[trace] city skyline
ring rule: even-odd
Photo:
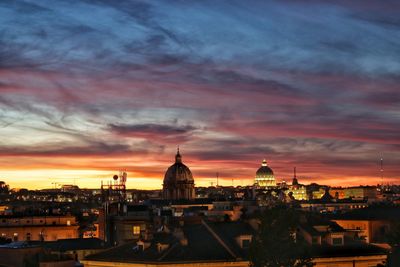
[[[128,171],[128,188],[161,188],[165,171],[173,163],[177,145],[181,148],[184,163],[192,170],[197,187],[216,183],[216,172],[222,185],[247,185],[254,180],[255,173],[264,158],[273,170],[278,181],[290,181],[296,166],[301,184],[315,182],[334,186],[375,185],[381,182],[381,157],[384,163],[383,183],[399,183],[400,159],[400,23],[398,19],[400,4],[396,1],[387,1],[383,4],[372,1],[336,1],[332,3],[317,1],[273,1],[266,3],[258,1],[204,1],[200,2],[172,1],[114,3],[110,1],[81,1],[74,3],[44,1],[1,1],[0,9],[0,178],[13,187],[48,188],[56,183],[95,188],[121,170]]]

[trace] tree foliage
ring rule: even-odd
[[[251,266],[256,267],[297,267],[312,266],[311,259],[307,249],[307,245],[303,239],[297,233],[297,228],[299,224],[299,215],[295,210],[282,207],[276,207],[265,211],[266,212],[260,216],[260,226],[257,234],[251,243],[250,252],[250,256]]]
[[[391,225],[391,229],[389,233],[388,234],[388,243],[393,247],[400,247],[400,222],[395,222]]]
[[[387,240],[388,242],[391,246],[392,247],[388,256],[387,262],[387,266],[390,267],[396,267],[400,266],[400,222],[395,222],[391,225],[391,229],[388,235]]]

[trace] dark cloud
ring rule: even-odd
[[[127,155],[131,153],[145,153],[145,150],[138,150],[134,151],[128,146],[120,144],[110,144],[99,142],[93,142],[86,146],[74,146],[60,147],[60,145],[50,145],[39,148],[38,147],[26,148],[17,147],[1,146],[0,151],[1,156],[12,156],[35,157],[83,157],[91,156],[102,157],[106,157],[118,155]]]
[[[386,107],[390,106],[395,107],[399,107],[400,103],[400,93],[395,91],[391,92],[377,92],[371,93],[367,95],[363,98],[368,104]],[[400,91],[400,86],[399,89]]]
[[[180,126],[176,125],[149,124],[120,125],[111,124],[110,123],[109,127],[111,131],[120,135],[125,136],[129,136],[133,137],[138,136],[155,136],[164,137],[173,136],[180,135],[178,136],[190,134],[197,129],[196,127],[189,125]]]

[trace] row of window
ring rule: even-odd
[[[7,219],[2,219],[1,222],[4,223],[10,223],[10,221],[5,220]],[[16,219],[12,221],[14,222],[12,223],[18,223],[23,222],[17,219]],[[71,225],[71,221],[69,220],[67,220],[66,223],[67,226]],[[30,220],[26,220],[25,222],[26,224],[30,224],[31,222]],[[57,221],[52,221],[52,225],[57,225]],[[40,224],[45,223],[43,220],[39,220],[39,222]],[[37,221],[36,222],[37,224]]]
[[[15,242],[19,240],[19,234],[17,233],[13,233],[12,240]],[[45,235],[42,231],[40,234],[39,232],[39,236],[38,240],[40,241],[44,241],[45,239]],[[32,237],[32,234],[30,233],[26,233],[25,240],[27,241],[31,241]],[[54,234],[51,236],[53,241],[58,239],[58,235],[56,234]],[[7,235],[4,233],[2,233],[1,236],[2,238],[7,239]],[[72,235],[68,234],[67,237],[68,238],[72,238]]]

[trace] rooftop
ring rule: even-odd
[[[142,251],[137,248],[137,243],[130,243],[110,249],[106,251],[91,255],[86,258],[88,260],[105,261],[122,262],[153,262],[165,263],[188,262],[206,262],[229,261],[236,261],[241,259],[242,254],[234,239],[238,235],[247,233],[251,233],[250,227],[244,223],[229,222],[227,223],[210,223],[206,223],[185,225],[180,228],[187,241],[186,245],[179,241],[177,237],[165,234],[156,234],[151,243],[150,247]],[[169,247],[161,252],[157,249],[156,243],[168,243]],[[218,239],[222,240],[222,244]],[[217,237],[212,232],[213,230]]]

